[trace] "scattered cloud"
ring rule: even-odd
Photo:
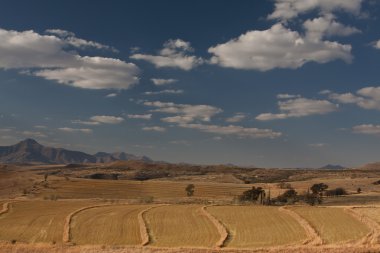
[[[152,114],[129,114],[126,116],[130,119],[139,119],[150,120],[152,118]]]
[[[178,81],[177,79],[165,79],[155,78],[151,78],[153,79],[149,79],[155,84],[153,85],[160,86],[161,86],[174,83]]]
[[[93,122],[96,122],[106,124],[118,124],[124,121],[124,118],[120,117],[111,116],[101,115],[99,116],[94,116],[90,118]]]
[[[328,144],[326,143],[313,143],[308,145],[311,147],[314,148],[322,148],[328,146]]]
[[[226,119],[226,122],[231,123],[235,123],[240,122],[247,118],[247,115],[243,113],[236,113],[235,115]]]
[[[373,47],[376,49],[380,49],[380,40],[373,42]]]
[[[34,128],[41,129],[46,129],[47,127],[48,126],[40,125],[35,125]]]
[[[119,95],[117,94],[119,93],[111,93],[105,96],[107,98],[113,98]]]
[[[165,132],[166,130],[165,128],[157,126],[154,126],[150,127],[143,127],[142,130],[145,131],[150,131],[161,132]]]
[[[345,93],[341,94],[335,93],[332,92],[328,94],[330,99],[332,99],[343,104],[355,104],[360,107],[364,109],[367,109],[380,110],[380,87],[366,87],[361,89],[360,89],[355,93],[357,94],[349,93]]]
[[[280,119],[285,119],[295,117],[302,117],[312,115],[320,115],[330,113],[336,111],[338,107],[334,104],[326,100],[318,100],[302,98],[295,98],[297,99],[292,99],[284,101],[278,101],[279,110],[282,112],[276,114],[270,113],[264,113],[257,116],[256,119],[262,121],[266,121]]]
[[[167,89],[165,90],[157,91],[153,92],[153,91],[144,92],[143,94],[147,95],[151,95],[168,94],[182,94],[185,92],[182,90],[176,89],[178,90],[172,89]]]
[[[139,68],[133,63],[128,63],[118,59],[93,56],[81,56],[74,51],[67,49],[71,44],[61,35],[41,35],[31,30],[22,32],[0,29],[0,69],[14,69],[19,70],[19,73],[32,75],[55,81],[62,84],[85,89],[128,89],[139,81],[138,75],[140,72]],[[65,32],[61,30],[61,34]]]
[[[274,12],[269,15],[267,19],[274,19],[287,20],[295,18],[302,14],[316,10],[323,14],[330,13],[337,11],[343,11],[357,15],[359,15],[361,11],[361,5],[363,0],[307,0],[275,0],[275,8]]]
[[[279,99],[289,99],[298,98],[302,97],[300,95],[284,94],[278,94],[277,97]]]
[[[156,102],[144,101],[144,105],[157,108],[150,111],[155,112],[174,114],[178,115],[171,117],[163,118],[162,121],[173,123],[187,123],[192,122],[196,120],[207,122],[209,122],[213,116],[223,111],[219,108],[208,105],[197,105],[181,104],[177,104],[170,102],[166,102],[154,101]]]
[[[262,71],[266,71],[277,68],[284,68],[297,69],[309,62],[326,63],[331,61],[340,59],[348,63],[352,62],[351,45],[346,45],[336,42],[317,40],[312,40],[296,31],[292,31],[279,23],[272,26],[270,29],[261,31],[250,31],[240,36],[225,43],[209,48],[209,53],[213,54],[210,62],[224,67],[239,69],[252,69]]]
[[[373,135],[380,136],[380,125],[366,124],[361,124],[363,125],[358,125],[353,127],[353,129],[352,129],[354,133],[362,134]]]
[[[283,134],[269,129],[247,128],[239,126],[232,125],[226,126],[211,125],[199,124],[180,124],[179,126],[184,128],[195,129],[203,132],[221,135],[225,135],[236,136],[240,138],[266,138],[273,139],[281,136]]]
[[[203,63],[202,58],[190,55],[188,54],[194,51],[189,42],[186,42],[180,39],[174,40],[169,40],[163,44],[163,49],[160,50],[159,55],[139,54],[134,54],[129,58],[137,60],[144,60],[149,62],[155,65],[155,67],[160,68],[166,67],[173,68],[177,68],[188,71]]]
[[[29,137],[40,138],[44,138],[49,137],[46,134],[38,131],[24,131],[20,133],[23,135]]]
[[[93,132],[92,129],[84,128],[79,128],[81,129],[76,128],[62,127],[63,128],[58,128],[58,130],[69,133],[80,133],[91,134]]]

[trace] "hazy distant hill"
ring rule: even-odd
[[[339,170],[346,169],[346,167],[339,165],[335,165],[329,164],[325,166],[324,166],[318,169],[333,170]]]
[[[97,154],[93,155],[78,151],[73,151],[61,148],[46,147],[40,144],[36,141],[32,139],[27,139],[11,146],[0,146],[0,163],[14,164],[15,163],[38,163],[59,164],[92,163],[106,163],[121,160],[134,160],[153,161],[146,156],[137,156],[125,153],[124,152],[111,154],[103,152],[98,152]]]
[[[358,169],[367,170],[380,170],[380,162],[376,162],[372,163],[369,163],[362,166],[358,167]]]

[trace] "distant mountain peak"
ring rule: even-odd
[[[339,165],[328,164],[320,168],[321,169],[335,170],[339,170],[346,169],[346,167]]]

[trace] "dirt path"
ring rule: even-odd
[[[285,207],[281,207],[280,206],[279,211],[285,213],[295,219],[304,229],[306,233],[307,237],[307,239],[302,243],[305,245],[309,245],[316,246],[324,244],[322,239],[318,233],[312,226],[308,221],[295,212]]]
[[[206,210],[208,206],[203,206],[201,209],[202,213],[214,224],[218,231],[220,235],[220,237],[219,241],[214,245],[218,248],[220,248],[226,246],[226,242],[227,242],[230,236],[230,234],[225,226],[216,218],[212,215]]]
[[[357,242],[358,245],[365,245],[363,246],[370,245],[379,245],[380,243],[380,224],[368,217],[354,210],[362,207],[347,207],[343,209],[353,217],[363,223],[368,227],[370,228],[371,232],[367,234],[364,238]]]
[[[149,245],[152,241],[152,237],[150,233],[150,229],[147,222],[145,217],[144,216],[147,212],[155,208],[161,207],[163,206],[167,206],[170,204],[160,204],[162,205],[157,205],[151,206],[148,208],[142,211],[138,214],[138,220],[140,227],[140,233],[142,241],[141,246],[145,246]]]

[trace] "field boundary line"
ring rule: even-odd
[[[71,240],[71,224],[73,216],[81,212],[89,209],[103,207],[112,206],[112,204],[105,204],[101,205],[97,205],[87,206],[76,210],[71,213],[65,218],[63,230],[63,239],[62,237],[63,243],[69,243]]]
[[[355,209],[359,208],[363,208],[361,207],[347,207],[343,209],[350,215],[354,218],[366,225],[371,231],[363,238],[356,243],[359,245],[378,245],[380,242],[380,224],[379,224],[375,221],[369,217],[360,213],[356,212]]]
[[[141,246],[145,246],[151,243],[152,236],[150,234],[150,230],[148,226],[148,224],[144,216],[147,212],[155,208],[161,207],[164,206],[169,206],[169,204],[163,204],[159,205],[154,205],[147,208],[138,213],[138,221],[140,229],[141,242]]]
[[[284,213],[290,216],[298,222],[306,232],[307,238],[307,239],[301,244],[306,245],[318,246],[323,244],[323,241],[316,229],[304,218],[300,215],[294,211],[288,208],[284,207],[279,207],[279,211]]]
[[[220,248],[225,247],[227,242],[231,235],[227,228],[220,220],[215,217],[205,209],[207,209],[207,207],[211,207],[215,205],[207,205],[202,207],[201,206],[201,210],[204,215],[211,221],[216,228],[219,234],[220,234],[220,238],[219,241],[216,242],[215,247]]]

